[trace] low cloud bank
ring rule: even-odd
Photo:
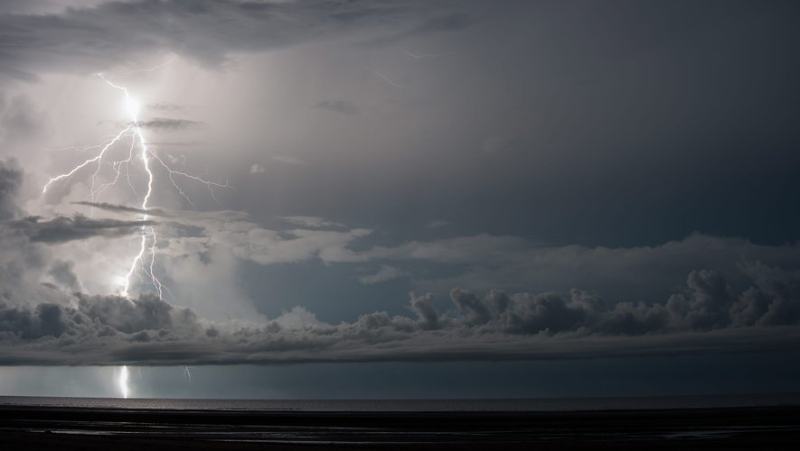
[[[456,287],[449,295],[454,308],[442,313],[436,310],[432,294],[411,295],[408,316],[377,312],[361,315],[355,321],[329,324],[318,320],[314,314],[299,306],[277,318],[262,323],[212,322],[200,319],[192,310],[173,306],[150,294],[131,300],[118,296],[88,296],[77,294],[63,303],[41,303],[30,308],[0,304],[0,364],[67,365],[92,364],[188,365],[253,363],[258,364],[291,363],[322,361],[422,361],[445,360],[564,359],[679,354],[705,352],[741,352],[797,350],[800,335],[800,274],[756,264],[747,269],[753,284],[742,292],[734,292],[720,274],[707,270],[694,271],[688,276],[686,288],[660,304],[611,303],[577,288],[569,293],[519,293],[510,295],[495,289],[482,296]]]

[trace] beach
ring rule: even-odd
[[[322,448],[329,449],[412,449],[416,450],[543,449],[794,449],[800,438],[800,405],[720,408],[550,412],[368,412],[220,411],[133,409],[3,405],[0,409],[0,446],[4,449],[39,449],[43,450],[84,449],[142,450],[217,449],[263,449],[286,450]]]

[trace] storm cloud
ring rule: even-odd
[[[110,2],[87,8],[69,8],[58,14],[3,14],[0,18],[0,41],[16,43],[0,50],[0,73],[18,79],[34,79],[38,72],[63,71],[96,72],[141,56],[147,52],[172,52],[186,56],[208,66],[219,66],[225,62],[230,52],[261,51],[284,47],[324,36],[335,37],[354,27],[375,28],[390,21],[409,22],[403,35],[428,33],[460,27],[462,20],[447,14],[436,20],[436,9],[419,2],[396,1],[376,3],[367,1],[347,2],[336,0],[315,0],[304,2],[260,2],[229,0],[217,1],[205,0],[193,1],[173,0]],[[421,22],[416,16],[421,12],[434,17]]]
[[[6,364],[214,364],[332,361],[408,361],[514,359],[561,359],[719,352],[749,352],[766,349],[796,350],[800,321],[800,273],[759,266],[750,269],[751,285],[743,292],[735,292],[718,273],[706,270],[693,271],[688,277],[685,288],[662,303],[652,304],[620,302],[612,303],[577,288],[568,293],[505,293],[495,289],[482,296],[455,287],[449,295],[455,309],[440,313],[434,307],[432,295],[411,296],[409,308],[417,314],[413,317],[377,312],[361,315],[357,320],[334,325],[318,321],[313,313],[299,307],[265,323],[216,323],[200,319],[191,309],[175,307],[149,294],[133,300],[117,296],[77,296],[67,304],[42,303],[30,308],[0,306],[0,343]]]
[[[112,219],[99,219],[91,218],[78,214],[72,217],[56,217],[48,219],[35,216],[18,217],[23,214],[23,209],[19,207],[17,197],[23,178],[22,171],[12,163],[0,161],[0,239],[23,239],[35,243],[57,244],[77,240],[83,240],[94,237],[112,238],[130,234],[144,226],[154,226],[157,222],[140,220],[132,221],[124,221]]]
[[[123,205],[113,204],[105,202],[92,202],[80,201],[78,202],[73,202],[74,205],[86,206],[112,212],[121,213],[129,213],[141,215],[146,214],[150,216],[167,216],[169,214],[159,209],[150,209],[146,210],[139,208]]]
[[[154,118],[138,122],[138,126],[144,129],[149,129],[173,131],[199,129],[206,127],[206,124],[202,122],[184,119],[168,118]]]
[[[5,225],[12,233],[26,237],[33,242],[49,243],[53,244],[76,240],[82,240],[94,237],[112,238],[131,234],[142,227],[156,225],[156,222],[147,220],[137,221],[123,221],[111,219],[94,219],[79,215],[72,217],[59,217],[47,220],[37,217],[27,217],[19,220],[9,221]]]
[[[51,218],[44,218],[37,216],[25,216],[24,209],[19,206],[19,191],[23,182],[23,173],[13,160],[4,162],[0,159],[0,239],[23,238],[29,242],[55,244],[97,237],[112,238],[130,234],[144,226],[153,226],[157,224],[155,221],[145,220],[123,221],[125,220],[91,218],[77,213],[73,217],[58,216]],[[98,203],[83,203],[89,206],[115,211],[136,212],[141,211],[121,206]]]
[[[22,182],[22,174],[13,161],[7,162],[0,160],[0,221],[11,219],[18,215],[20,212],[15,200],[16,195]]]

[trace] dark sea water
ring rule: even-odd
[[[692,396],[568,398],[518,399],[421,400],[254,400],[142,399],[86,398],[32,397],[0,396],[0,405],[137,409],[200,411],[294,411],[317,412],[461,412],[558,412],[581,411],[676,409],[796,405],[800,405],[800,393],[787,394],[710,395]]]
[[[437,451],[454,450],[501,449],[511,451],[537,449],[573,449],[575,444],[625,450],[666,449],[795,449],[800,437],[800,394],[708,396],[449,400],[218,400],[136,399],[25,397],[0,397],[0,449],[119,449],[121,444],[131,445],[125,449],[139,449],[136,440],[147,440],[148,449],[258,449],[262,447],[307,450],[310,445],[334,449],[380,449]]]

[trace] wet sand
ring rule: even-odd
[[[75,449],[121,451],[198,449],[202,450],[251,449],[289,450],[312,449],[474,450],[483,449],[509,450],[614,449],[727,449],[795,449],[800,439],[800,406],[666,410],[563,412],[306,412],[278,411],[268,412],[148,410],[18,406],[0,406],[0,449],[30,449],[53,450]]]

